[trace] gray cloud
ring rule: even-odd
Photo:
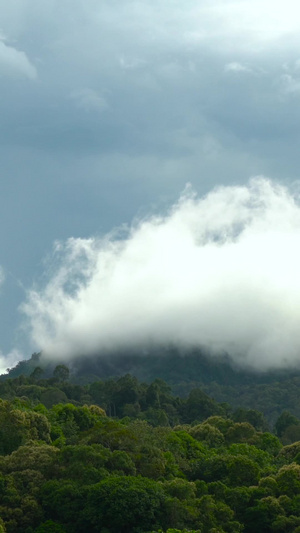
[[[143,220],[131,227],[124,236],[114,232],[103,239],[72,239],[55,245],[50,279],[44,288],[32,290],[22,308],[28,319],[34,341],[51,357],[63,358],[114,348],[170,342],[188,345],[198,344],[227,350],[237,362],[262,369],[299,364],[300,342],[299,326],[300,314],[299,248],[300,244],[300,208],[293,194],[283,187],[262,178],[252,179],[248,186],[234,186],[217,188],[204,197],[199,198],[188,189],[166,215]]]

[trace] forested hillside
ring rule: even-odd
[[[159,378],[171,386],[173,393],[181,397],[186,397],[192,389],[199,388],[219,402],[227,402],[234,408],[253,408],[263,413],[272,426],[283,410],[288,410],[300,419],[300,370],[296,369],[259,372],[233,365],[228,355],[224,354],[217,356],[211,354],[206,350],[200,349],[180,350],[174,346],[152,348],[147,350],[96,355],[92,357],[80,357],[73,360],[68,364],[69,370],[69,380],[73,383],[83,385],[102,379],[121,377],[128,373],[136,377],[141,381],[149,383]],[[36,366],[40,366],[43,371],[42,377],[50,378],[58,362],[48,361],[40,354],[33,354],[30,360],[21,362],[6,375],[2,376],[2,380],[21,375],[30,375]]]
[[[69,383],[69,369],[63,365],[58,365],[50,378],[44,380],[41,368],[36,367],[28,377],[8,378],[0,383],[0,531],[10,533],[148,533],[168,532],[233,533],[300,532],[300,420],[286,411],[281,414],[274,427],[270,427],[262,414],[253,409],[233,409],[227,404],[219,404],[199,388],[191,391],[185,399],[175,396],[167,384],[159,379],[147,385],[128,374],[120,378],[98,381],[84,385]]]

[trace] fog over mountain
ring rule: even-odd
[[[185,346],[198,345],[208,346],[214,350],[227,350],[236,362],[261,369],[298,365],[300,352],[300,254],[300,209],[295,193],[280,185],[264,178],[251,179],[247,186],[218,187],[200,199],[188,186],[178,201],[166,214],[136,221],[130,228],[122,228],[102,238],[78,239],[74,238],[55,243],[53,254],[48,264],[51,271],[49,281],[42,287],[36,287],[30,291],[22,309],[27,318],[33,340],[51,357],[67,359],[81,354],[98,353],[103,350],[142,346],[152,343],[173,343]]]

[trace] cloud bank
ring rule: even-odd
[[[297,365],[300,360],[300,207],[294,195],[284,187],[263,178],[255,178],[246,186],[219,187],[200,199],[188,188],[167,214],[140,221],[124,232],[115,232],[102,239],[70,239],[64,243],[55,243],[50,279],[44,287],[31,290],[22,309],[29,321],[33,340],[51,357],[64,358],[111,349],[156,343],[177,343],[181,345],[205,345],[217,350],[227,350],[236,362],[261,369]]]

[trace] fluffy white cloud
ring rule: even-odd
[[[299,18],[295,15],[299,10],[299,5],[296,0],[288,0],[284,3],[279,0],[211,0],[207,0],[200,4],[208,24],[208,37],[213,32],[215,37],[226,38],[225,48],[238,40],[242,50],[250,49],[254,52],[261,52],[263,47],[270,47],[280,41],[281,45],[289,46],[288,40],[291,36],[295,37],[299,31],[300,25]]]
[[[0,76],[19,76],[26,77],[32,80],[37,79],[37,72],[35,67],[29,60],[25,53],[13,47],[8,45],[0,39]]]
[[[237,72],[235,73],[244,72],[251,72],[251,69],[248,67],[238,62],[230,62],[225,65],[225,71],[230,72]]]
[[[12,350],[12,351],[7,354],[3,354],[0,350],[0,375],[6,373],[6,372],[9,368],[13,368],[20,360],[24,360],[24,356],[19,350],[15,349]]]
[[[208,345],[215,349],[226,349],[237,361],[259,368],[279,367],[298,363],[300,350],[299,322],[300,318],[300,208],[294,197],[287,189],[262,178],[251,180],[248,186],[225,187],[217,188],[205,197],[199,199],[188,189],[167,215],[145,219],[130,229],[125,237],[112,234],[103,239],[70,239],[64,244],[56,244],[54,258],[59,261],[48,284],[42,289],[31,290],[23,309],[30,321],[33,339],[44,351],[53,357],[70,357],[82,353],[98,352],[104,349],[146,344],[150,342]]]

